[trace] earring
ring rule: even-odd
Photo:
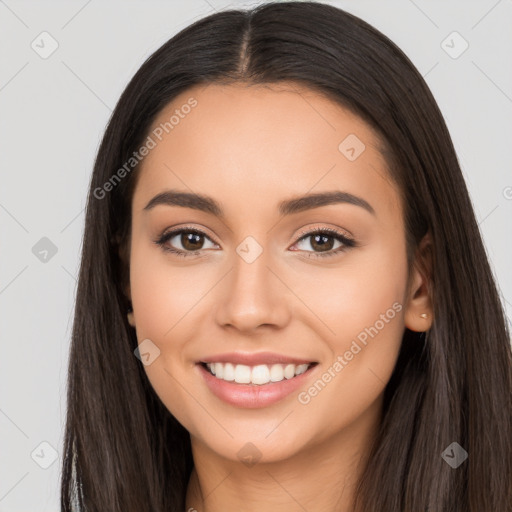
[[[425,319],[429,316],[425,313],[421,313],[423,314],[420,314],[420,318],[421,317]]]

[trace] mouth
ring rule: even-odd
[[[309,371],[319,363],[315,362],[305,363],[300,364],[286,363],[249,365],[241,364],[235,364],[228,362],[200,362],[199,364],[207,372],[218,380],[238,384],[244,385],[262,386],[280,383],[280,382],[292,380]]]
[[[208,389],[212,394],[225,403],[238,408],[253,409],[268,407],[294,395],[301,388],[305,386],[316,377],[318,362],[307,362],[303,360],[285,361],[283,357],[266,358],[273,360],[263,364],[260,357],[251,364],[244,364],[239,362],[241,358],[232,356],[232,361],[224,361],[218,356],[215,361],[201,361],[196,364],[199,374]]]

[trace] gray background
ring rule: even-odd
[[[59,483],[65,409],[65,383],[74,298],[83,229],[85,200],[95,153],[110,113],[127,82],[149,54],[183,27],[210,13],[231,7],[251,7],[260,2],[230,2],[218,0],[172,1],[85,1],[47,2],[0,0],[0,128],[1,152],[0,222],[2,238],[0,273],[0,310],[2,314],[2,353],[0,372],[0,511],[59,511]],[[442,111],[454,141],[490,259],[510,319],[512,315],[512,273],[510,269],[512,239],[508,220],[512,218],[512,75],[510,55],[512,48],[512,0],[450,1],[339,1],[327,2],[352,12],[385,33],[403,49],[426,79]],[[49,36],[39,36],[46,30],[58,44],[57,50],[45,60],[31,46],[33,40],[39,52],[51,49]],[[48,238],[58,252],[40,252],[49,246]],[[466,40],[470,47],[458,56]]]

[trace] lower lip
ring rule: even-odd
[[[264,385],[246,384],[240,384],[233,382],[229,382],[214,376],[204,367],[198,363],[197,366],[211,392],[226,403],[243,408],[262,408],[273,404],[281,400],[295,391],[302,386],[314,370],[319,365],[314,365],[308,368],[306,372],[290,379],[285,379],[279,382],[270,382]]]

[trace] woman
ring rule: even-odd
[[[411,62],[389,39],[363,21],[335,7],[314,2],[266,3],[249,11],[227,10],[195,22],[168,41],[143,64],[120,98],[99,149],[90,186],[69,367],[68,408],[62,481],[62,509],[124,511],[315,510],[332,511],[512,511],[511,423],[512,361],[509,332],[467,191],[448,130],[431,92]]]

